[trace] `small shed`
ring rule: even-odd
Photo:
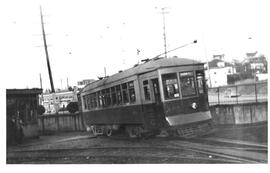
[[[38,130],[39,131],[37,118],[38,118],[39,95],[42,93],[42,89],[36,88],[32,89],[7,89],[6,92],[6,103],[7,137],[7,143],[15,143],[22,142],[20,141],[24,138],[37,137],[39,136]]]

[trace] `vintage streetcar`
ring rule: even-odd
[[[204,64],[194,60],[174,57],[175,58],[154,58],[147,61],[134,67],[105,78],[94,82],[85,86],[79,94],[82,114],[84,118],[85,125],[96,135],[103,134],[110,136],[117,130],[124,129],[130,137],[138,137],[142,135],[151,133],[156,134],[161,134],[177,135],[181,137],[192,137],[204,134],[211,129],[211,122],[212,118],[209,109],[208,97],[204,72]]]

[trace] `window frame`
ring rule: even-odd
[[[129,98],[128,87],[127,82],[121,84],[122,92],[122,101],[123,99],[122,103],[124,104],[128,104],[130,102]],[[126,93],[126,98],[124,97],[124,93]],[[126,86],[124,89],[123,86]]]
[[[131,104],[136,103],[136,93],[135,88],[134,81],[131,81],[127,82],[128,89],[129,99],[129,103]],[[134,99],[133,101],[132,96],[134,93]],[[131,84],[133,85],[130,85]]]
[[[145,102],[150,101],[152,100],[151,93],[150,83],[149,79],[146,79],[142,81],[143,89],[143,97],[144,101],[147,101]],[[147,89],[148,93],[146,96],[145,87]],[[145,97],[148,96],[150,97]]]
[[[198,94],[203,94],[207,94],[206,83],[205,77],[205,73],[204,70],[196,70],[195,73],[196,80],[197,86]],[[201,78],[202,80],[202,88],[203,92],[201,93],[200,90],[198,79],[198,76],[203,77]],[[203,75],[198,75],[198,73],[200,73]]]
[[[112,104],[110,105],[114,106],[117,105],[117,99],[116,86],[112,86],[111,88],[110,86],[111,94],[111,102]]]
[[[179,83],[178,73],[180,72],[171,72],[169,73],[165,73],[161,74],[161,79],[163,91],[163,96],[165,101],[169,100],[180,99],[181,97],[181,93]],[[172,98],[166,97],[167,89],[167,87],[168,85],[164,83],[166,81],[162,79],[164,78],[163,76],[172,74],[174,74],[176,78],[175,77],[176,81],[173,85],[177,84],[177,87],[179,88],[174,88],[175,91],[178,91],[178,95],[177,97],[170,97]],[[177,92],[175,93],[173,94],[177,94]],[[172,85],[171,83],[170,85]]]
[[[196,75],[196,71],[180,71],[182,72],[178,72],[179,78],[180,86],[179,90],[180,88],[182,98],[184,98],[193,97],[198,95],[197,86]],[[193,78],[193,84],[195,88],[194,89],[195,93],[193,94],[185,95],[182,93],[184,93],[182,89],[182,80],[180,79],[184,78],[188,78],[191,77]],[[180,74],[183,73],[190,73],[190,72],[194,75],[187,75],[187,77],[185,76],[183,77],[182,78]]]
[[[135,85],[135,80],[131,80],[127,82],[124,82],[105,88],[99,90],[95,90],[95,92],[86,94],[83,96],[85,109],[89,110],[92,109],[104,109],[116,106],[135,104],[137,100]],[[135,98],[133,100],[131,96]],[[124,101],[125,98],[125,103]]]

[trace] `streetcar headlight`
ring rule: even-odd
[[[194,110],[198,108],[198,106],[196,102],[193,102],[191,105],[191,106]]]
[[[165,118],[169,125],[171,125],[170,121],[169,121],[168,117],[165,117]]]

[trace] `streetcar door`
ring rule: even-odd
[[[155,102],[158,106],[161,102],[161,98],[160,93],[159,83],[157,78],[151,80],[153,89],[153,94],[155,101]]]

